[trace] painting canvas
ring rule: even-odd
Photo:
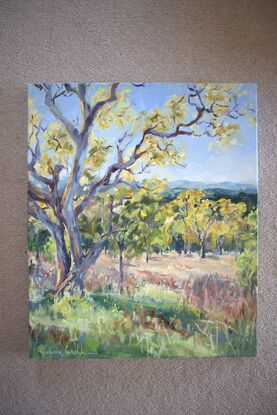
[[[183,83],[83,83],[29,84],[28,139],[28,237],[30,358],[142,358],[256,356],[257,235],[256,130],[256,86],[251,84]]]

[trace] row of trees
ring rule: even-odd
[[[199,190],[189,190],[181,192],[173,200],[167,201],[164,196],[167,187],[166,180],[153,179],[143,181],[139,187],[133,190],[126,186],[122,186],[113,191],[101,194],[96,198],[94,206],[81,215],[78,221],[83,249],[88,250],[90,246],[100,243],[107,231],[106,225],[111,201],[113,206],[111,220],[112,231],[104,247],[105,251],[113,256],[118,257],[120,280],[121,285],[124,281],[124,259],[145,255],[146,263],[150,260],[153,253],[164,253],[174,250],[181,254],[188,254],[192,249],[199,250],[200,257],[205,259],[207,249],[216,251],[219,255],[223,255],[223,247],[228,251],[233,250],[237,253],[246,245],[246,249],[255,238],[253,234],[253,226],[256,222],[256,214],[253,210],[247,215],[247,208],[245,203],[234,203],[229,199],[222,198],[216,201],[207,199],[203,191]],[[45,229],[34,229],[34,235],[37,239],[33,245],[43,252],[49,248],[49,240],[45,234]]]
[[[140,187],[138,178],[148,167],[156,165],[175,165],[184,166],[185,152],[184,147],[176,137],[204,137],[219,150],[237,144],[241,139],[238,118],[247,117],[251,122],[253,110],[251,103],[245,104],[244,92],[239,85],[223,84],[192,84],[184,85],[184,92],[181,96],[174,95],[164,103],[164,107],[146,111],[137,111],[131,100],[133,89],[144,88],[144,84],[74,84],[65,84],[38,84],[31,86],[29,120],[29,151],[28,160],[29,182],[29,208],[30,222],[37,221],[49,231],[55,243],[57,266],[56,292],[62,291],[69,282],[75,280],[82,288],[85,275],[90,266],[96,262],[102,250],[118,231],[115,228],[116,220],[125,222],[122,215],[114,213],[121,206],[125,208],[129,195],[123,194],[117,201],[110,191],[116,188],[118,193],[128,188],[132,190]],[[204,256],[207,234],[214,220],[214,208],[212,202],[208,202],[204,212],[195,212],[193,227],[201,243],[202,251]],[[91,230],[93,237],[89,245],[82,240],[82,224],[98,204],[101,195],[103,203],[101,217],[101,233],[97,227]],[[144,227],[148,258],[150,252],[149,237],[153,238],[158,228],[153,228],[152,217],[156,213],[157,201],[145,205],[140,214],[144,219],[141,226]],[[32,102],[32,88],[36,89],[44,101],[44,116],[37,111],[36,102]],[[201,215],[206,221],[204,228],[198,219]],[[100,132],[109,132],[109,138],[105,139]],[[124,245],[125,235],[119,244]]]
[[[248,221],[246,203],[234,203],[229,199],[220,199],[216,201],[207,199],[201,190],[190,190],[179,193],[177,197],[169,202],[165,201],[163,196],[165,181],[144,181],[142,188],[138,189],[133,195],[120,206],[116,208],[113,217],[114,231],[105,249],[112,254],[118,254],[119,260],[120,282],[124,281],[123,260],[124,256],[129,258],[141,255],[145,255],[146,262],[150,261],[152,252],[162,254],[173,250],[184,254],[191,252],[192,248],[199,250],[200,257],[205,259],[207,249],[216,250],[220,256],[223,252],[223,246],[228,251],[233,250],[237,254],[243,247],[245,242],[252,238],[251,228]]]

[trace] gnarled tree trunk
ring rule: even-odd
[[[69,253],[68,252],[65,241],[64,232],[64,227],[62,224],[59,228],[58,226],[53,233],[53,235],[56,245],[56,252],[57,272],[57,276],[55,286],[57,290],[59,286],[67,277],[71,267],[71,257]]]

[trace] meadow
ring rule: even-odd
[[[126,265],[126,279],[123,293],[119,288],[119,280],[118,263],[106,254],[102,254],[97,265],[89,270],[86,282],[86,292],[84,297],[77,292],[73,294],[65,293],[62,298],[44,297],[45,283],[50,275],[34,279],[30,292],[30,355],[37,358],[60,357],[110,358],[115,357],[177,357],[250,356],[255,354],[256,346],[255,313],[256,309],[254,296],[245,297],[235,278],[235,254],[227,254],[220,257],[212,254],[207,256],[205,265],[197,253],[184,255],[175,254],[153,255],[148,263],[141,257],[130,260]],[[44,263],[46,269],[51,270],[50,264]]]

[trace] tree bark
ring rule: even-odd
[[[219,252],[219,255],[222,255],[223,252],[222,252],[224,237],[225,236],[219,235],[217,239],[217,244]]]
[[[74,282],[77,284],[81,292],[81,294],[83,294],[85,289],[85,278],[88,271],[90,267],[96,263],[97,259],[99,256],[102,249],[100,250],[97,248],[94,255],[90,255],[89,258],[83,258],[82,261],[79,266],[73,265],[65,280],[61,282],[59,286],[56,290],[56,294],[58,294],[62,293],[69,283]]]
[[[74,280],[74,281],[78,286],[81,292],[81,294],[83,294],[85,289],[85,277],[89,267],[90,267],[90,265],[83,270],[77,268],[76,271],[76,276]]]
[[[59,286],[67,277],[71,267],[71,257],[68,252],[65,241],[64,234],[64,226],[62,225],[56,228],[53,234],[53,235],[56,245],[56,253],[57,269],[56,288],[56,290]]]
[[[146,261],[148,264],[149,260],[149,250],[150,249],[146,248]]]
[[[183,253],[182,252],[181,248],[180,247],[180,242],[178,236],[174,235],[173,237],[175,242],[175,251],[179,254]]]
[[[204,235],[200,240],[201,247],[200,252],[200,257],[204,259],[205,257],[206,259],[206,238]]]
[[[185,256],[187,253],[187,245],[188,245],[186,240],[184,240],[184,247],[183,252]]]
[[[120,242],[118,242],[119,256],[119,264],[120,282],[121,287],[124,282],[124,272],[123,255],[123,244]]]
[[[238,239],[236,235],[235,237],[235,258],[237,258],[238,254]]]

